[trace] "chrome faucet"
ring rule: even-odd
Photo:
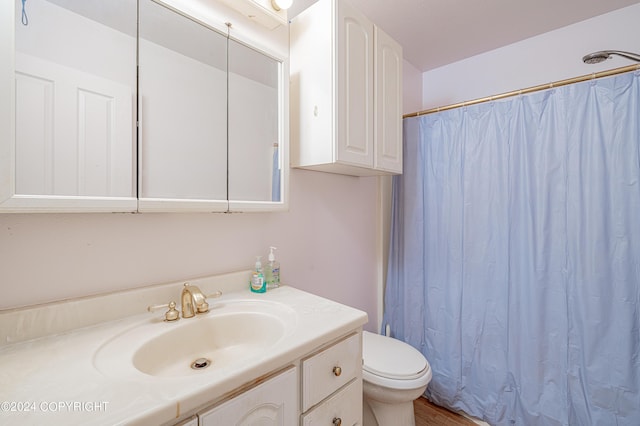
[[[191,284],[185,282],[181,297],[182,307],[182,318],[191,318],[197,313],[206,313],[209,309],[209,305],[206,300],[206,297],[197,286],[189,285]]]

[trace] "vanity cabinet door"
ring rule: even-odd
[[[297,372],[295,368],[291,368],[251,389],[205,412],[198,414],[200,426],[234,425],[239,426],[290,426],[298,423]]]
[[[140,114],[139,135],[139,211],[227,211],[227,38],[220,33],[190,18],[151,0],[141,0],[139,14],[139,92],[138,106]]]
[[[0,211],[33,212],[99,211],[136,211],[135,176],[135,154],[136,42],[136,0],[124,0],[115,4],[109,0],[52,2],[40,0],[22,4],[21,0],[7,0],[3,5],[2,15],[12,17],[11,25],[0,25],[2,63],[2,91],[4,103],[0,111],[4,125],[0,141]],[[7,71],[12,74],[9,81],[3,80]],[[22,6],[28,19],[22,18]]]

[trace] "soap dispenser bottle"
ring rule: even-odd
[[[276,288],[280,286],[280,264],[275,258],[274,252],[277,248],[272,246],[268,257],[268,261],[265,272],[265,277],[267,284],[267,289]]]
[[[262,293],[266,292],[267,288],[266,282],[264,278],[263,269],[261,261],[261,256],[257,256],[255,264],[254,272],[252,274],[250,285],[250,291],[257,293]]]

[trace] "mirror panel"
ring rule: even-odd
[[[227,114],[226,37],[195,21],[150,0],[140,0],[139,53],[139,108],[141,119],[139,139],[141,148],[140,175],[140,198],[203,200],[227,200]]]
[[[13,0],[15,9],[15,155],[14,193],[18,195],[63,197],[135,197],[134,156],[136,80],[136,0],[28,0],[23,18],[21,0]]]
[[[234,40],[229,40],[229,143],[229,200],[240,201],[281,202],[282,160],[280,152],[283,140],[280,126],[282,93],[282,62],[268,56]]]

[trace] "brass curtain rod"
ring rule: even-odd
[[[406,118],[415,117],[448,110],[482,103],[535,92],[576,83],[615,75],[633,71],[640,69],[640,64],[635,64],[627,66],[567,79],[513,91],[468,101],[456,103],[445,106],[433,108],[403,115],[403,119]]]

